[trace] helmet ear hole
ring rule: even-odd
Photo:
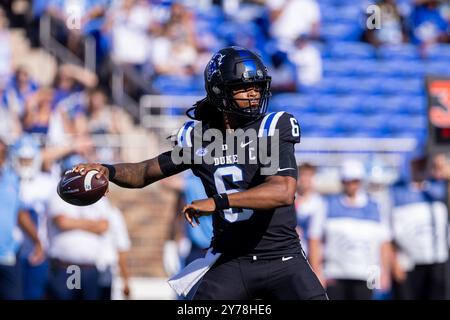
[[[216,94],[220,94],[221,92],[221,90],[216,86],[215,86],[212,88],[214,93]]]

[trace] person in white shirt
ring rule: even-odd
[[[298,167],[299,175],[297,186],[297,195],[295,203],[296,208],[298,225],[297,230],[299,234],[302,245],[302,247],[307,255],[311,237],[317,238],[317,234],[320,234],[320,220],[318,219],[324,215],[326,209],[326,205],[323,198],[315,189],[313,183],[314,177],[316,173],[316,167],[309,163],[303,163]]]
[[[297,39],[299,35],[304,34],[314,37],[318,36],[321,17],[320,12],[320,8],[315,0],[267,0],[267,5],[271,11],[272,20],[271,31],[272,36],[285,43],[291,43]]]
[[[322,219],[322,233],[317,235],[316,240],[321,240],[323,247],[319,246],[310,248],[310,255],[316,257],[311,260],[313,269],[323,273],[327,287],[327,292],[330,298],[339,300],[372,299],[372,289],[379,288],[386,286],[386,273],[388,269],[388,257],[385,252],[389,239],[389,235],[385,227],[382,223],[377,204],[371,200],[362,187],[365,171],[363,164],[355,160],[346,160],[341,169],[341,179],[343,186],[343,193],[328,198],[326,215]]]
[[[97,268],[98,257],[104,248],[103,235],[109,228],[109,220],[110,208],[106,201],[101,200],[89,206],[74,206],[65,202],[59,197],[53,197],[49,206],[49,224],[48,228],[49,238],[48,254],[50,258],[49,293],[50,298],[61,300],[94,300],[100,298],[99,281],[99,272]],[[63,166],[63,172],[74,165],[69,158]]]
[[[99,201],[105,201],[105,206],[109,207],[109,229],[103,234],[102,245],[102,249],[98,256],[97,267],[100,273],[99,286],[100,284],[100,300],[109,300],[122,297],[128,299],[131,293],[129,283],[129,273],[127,261],[127,256],[131,246],[131,242],[127,230],[127,226],[120,210],[112,205],[106,196]],[[122,289],[122,295],[113,291],[115,284],[121,277]]]
[[[427,170],[427,157],[412,159],[411,164],[412,181],[402,181],[394,185],[392,189],[393,201],[392,219],[393,239],[395,245],[394,274],[396,281],[396,293],[399,299],[446,299],[446,283],[448,276],[446,266],[448,258],[448,210],[447,206],[448,192],[448,181],[450,176],[446,173],[441,174],[439,155],[434,158],[430,171]]]
[[[18,221],[21,226],[29,230],[29,232],[23,232],[19,256],[19,262],[21,267],[22,277],[22,283],[23,299],[30,300],[44,299],[46,290],[48,277],[48,262],[44,255],[47,248],[47,212],[49,200],[54,194],[54,188],[57,183],[48,173],[42,171],[42,162],[41,151],[38,140],[29,135],[23,135],[14,145],[12,149],[12,160],[13,166],[20,178],[20,197],[22,205],[22,209],[19,213]],[[29,235],[31,229],[31,234],[36,234],[39,240],[38,248],[34,239]]]
[[[322,64],[322,59],[319,50],[314,46],[306,35],[300,35],[295,41],[293,46],[288,52],[289,58],[296,67],[296,77],[297,85],[300,89],[303,87],[307,87],[315,85],[322,80],[322,75],[323,71]]]

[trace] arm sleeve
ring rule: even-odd
[[[177,164],[173,161],[172,156],[172,151],[168,151],[159,155],[157,159],[158,159],[158,163],[163,174],[168,177],[189,169],[192,165],[183,163],[181,164]]]
[[[181,172],[191,168],[192,167],[193,151],[194,127],[198,124],[194,121],[187,121],[175,134],[171,136],[171,138],[174,144],[174,148],[170,151],[163,153],[158,156],[158,162],[160,166],[161,170],[165,176],[170,176]],[[190,157],[184,157],[185,155]]]

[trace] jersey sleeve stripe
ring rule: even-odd
[[[194,121],[187,121],[179,131],[178,135],[177,136],[177,144],[182,147],[190,147],[191,145],[190,133],[195,123]]]
[[[282,112],[277,112],[275,116],[274,116],[272,121],[271,122],[268,132],[268,136],[273,136],[275,132],[276,126],[279,119],[284,113],[284,111],[280,111]]]
[[[273,117],[275,113],[273,112],[268,114],[267,114],[263,119],[260,126],[258,134],[258,138],[259,137],[265,136],[263,135],[266,134],[269,127],[266,125],[269,121],[269,126],[270,124],[270,122]],[[267,131],[266,129],[267,126]]]

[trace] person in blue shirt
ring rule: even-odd
[[[442,156],[437,155],[432,158],[429,170],[427,157],[416,157],[411,162],[411,180],[401,181],[395,184],[392,189],[393,206],[392,213],[392,228],[395,251],[393,267],[393,273],[395,281],[394,292],[395,297],[399,299],[426,299],[437,300],[446,299],[446,282],[448,278],[446,267],[449,249],[448,238],[448,209],[447,204],[449,175],[438,168],[441,164]]]
[[[8,146],[4,141],[0,139],[0,201],[1,205],[0,234],[0,300],[17,300],[22,298],[21,281],[19,267],[16,261],[16,257],[18,246],[14,233],[18,223],[18,216],[22,206],[19,195],[19,178],[7,161]],[[35,244],[39,256],[41,245],[36,233],[25,225],[20,224],[22,228],[30,237]]]
[[[426,0],[421,3],[416,5],[412,12],[410,20],[411,20],[412,41],[417,44],[425,44],[440,43],[448,41],[449,22],[441,14],[439,1],[435,0]]]
[[[192,244],[191,249],[185,260],[186,265],[199,257],[203,257],[205,253],[205,249],[209,248],[211,240],[213,234],[212,229],[212,216],[203,216],[199,218],[200,225],[196,228],[191,228],[189,224],[185,222],[185,228],[186,234]],[[184,199],[186,203],[190,203],[195,200],[207,198],[205,191],[200,179],[192,174],[185,176]]]

